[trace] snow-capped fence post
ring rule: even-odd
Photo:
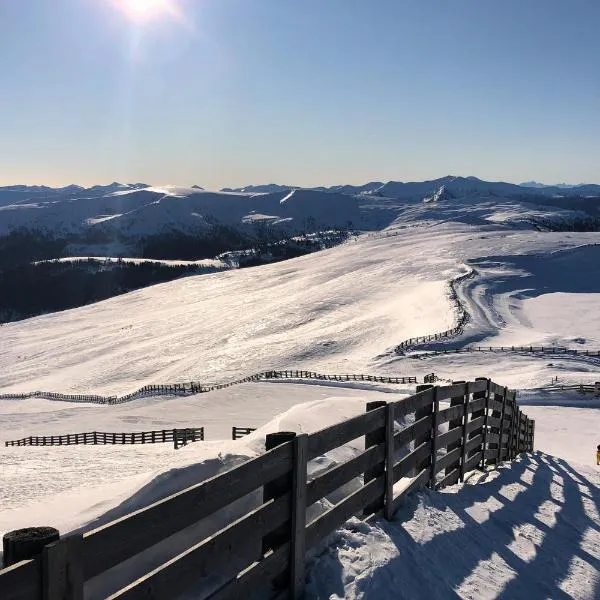
[[[384,423],[384,427],[375,430],[365,435],[365,450],[386,442],[386,426]],[[364,471],[364,485],[377,478],[385,473],[385,463],[382,463]],[[384,507],[383,498],[364,507],[363,514],[368,515],[378,512]],[[366,413],[386,406],[388,404],[384,401],[374,401],[366,403]]]

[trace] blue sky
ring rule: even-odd
[[[180,13],[176,19],[169,12],[138,20],[117,5],[133,0],[0,0],[0,183],[88,184],[113,181],[196,184],[211,188],[270,182],[304,185],[359,183],[371,180],[420,180],[452,174],[518,182],[532,178],[546,182],[600,182],[600,0],[170,0]]]

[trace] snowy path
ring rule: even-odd
[[[432,599],[461,598],[482,600],[490,598],[542,600],[568,598],[591,600],[600,596],[600,476],[591,469],[573,468],[568,462],[538,452],[531,456],[523,456],[514,464],[483,476],[475,474],[466,484],[448,488],[442,492],[425,492],[412,496],[391,523],[379,521],[371,525],[354,520],[335,535],[335,542],[316,557],[311,570],[308,598],[321,599],[327,598]]]

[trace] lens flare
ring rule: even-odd
[[[174,16],[177,12],[174,4],[174,0],[116,0],[119,6],[132,20],[143,20],[154,19],[169,15]]]

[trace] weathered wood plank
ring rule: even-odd
[[[255,588],[261,584],[272,580],[286,569],[289,565],[290,544],[286,543],[280,547],[274,552],[272,551],[261,560],[254,563],[239,573],[236,578],[229,582],[207,597],[207,600],[237,600],[247,596],[249,591]]]
[[[481,434],[467,441],[466,448],[468,454],[470,452],[481,445],[483,441],[483,437]]]
[[[438,425],[447,422],[451,420],[459,419],[463,414],[463,407],[462,403],[454,406],[440,410],[438,417]]]
[[[356,438],[369,433],[384,426],[385,420],[385,406],[376,410],[370,411],[324,429],[314,433],[309,436],[308,449],[308,458],[311,460]]]
[[[485,421],[485,417],[481,416],[482,417],[478,417],[467,423],[467,433],[471,433],[480,429],[483,427]]]
[[[417,437],[430,430],[432,426],[432,415],[429,415],[417,421],[394,435],[394,446],[396,450],[408,443],[412,441]]]
[[[458,482],[460,478],[460,469],[456,468],[449,473],[444,476],[436,485],[436,489],[441,489],[454,484]]]
[[[438,448],[442,449],[451,444],[456,442],[460,440],[462,436],[462,424],[438,436]],[[462,410],[464,406],[458,406],[455,408],[459,408]]]
[[[426,467],[419,472],[412,480],[399,494],[394,500],[394,512],[402,505],[407,495],[425,486],[429,479],[430,473],[429,467]]]
[[[470,401],[468,407],[468,412],[471,413],[475,413],[484,409],[485,407],[485,398],[477,398],[475,399]]]
[[[431,440],[427,440],[421,444],[411,452],[395,464],[393,468],[394,474],[394,482],[397,482],[400,478],[405,477],[410,470],[412,468],[417,464],[419,464],[426,459],[430,458],[431,446]],[[430,463],[428,459],[426,467],[424,464],[423,468],[429,468]]]
[[[481,460],[482,456],[481,450],[468,459],[465,464],[465,472],[469,471],[474,470]]]
[[[414,412],[417,410],[432,404],[434,400],[433,387],[419,392],[414,395],[403,399],[395,403],[395,415],[397,419]]]
[[[489,416],[488,419],[488,426],[491,427],[496,428],[500,427],[500,417],[493,416]],[[496,405],[500,404],[500,414],[501,412],[501,403],[494,401],[495,406]],[[492,402],[490,399],[490,410]],[[496,412],[497,412],[495,408],[494,410]]]
[[[368,469],[382,463],[385,459],[385,447],[383,443],[377,446],[373,446],[364,452],[348,461],[338,465],[330,470],[309,481],[307,485],[307,505],[309,506],[337,489],[352,479],[361,475]]]
[[[0,597],[4,600],[40,600],[42,596],[42,572],[40,559],[22,561],[4,569],[0,570]]]
[[[438,387],[438,399],[441,401],[450,399],[455,397],[462,396],[466,395],[466,385],[463,381],[459,383],[455,383],[449,386]]]
[[[370,481],[367,485],[363,486],[340,502],[331,509],[310,523],[307,528],[306,537],[307,548],[312,548],[322,541],[324,538],[354,515],[362,511],[365,506],[374,502],[384,495],[385,487],[385,476],[383,475]]]
[[[178,596],[201,578],[209,575],[216,565],[226,564],[236,553],[239,541],[244,539],[259,538],[286,522],[290,518],[291,504],[291,494],[288,493],[255,509],[213,535],[203,540],[112,595],[109,600],[123,599],[173,598]]]
[[[86,580],[135,555],[165,538],[185,528],[270,481],[285,474],[291,470],[292,444],[288,442],[240,465],[228,471],[172,495],[164,499],[89,532],[84,535],[84,572]]]
[[[461,448],[459,447],[438,458],[434,470],[434,474],[436,474],[458,460],[461,454]]]

